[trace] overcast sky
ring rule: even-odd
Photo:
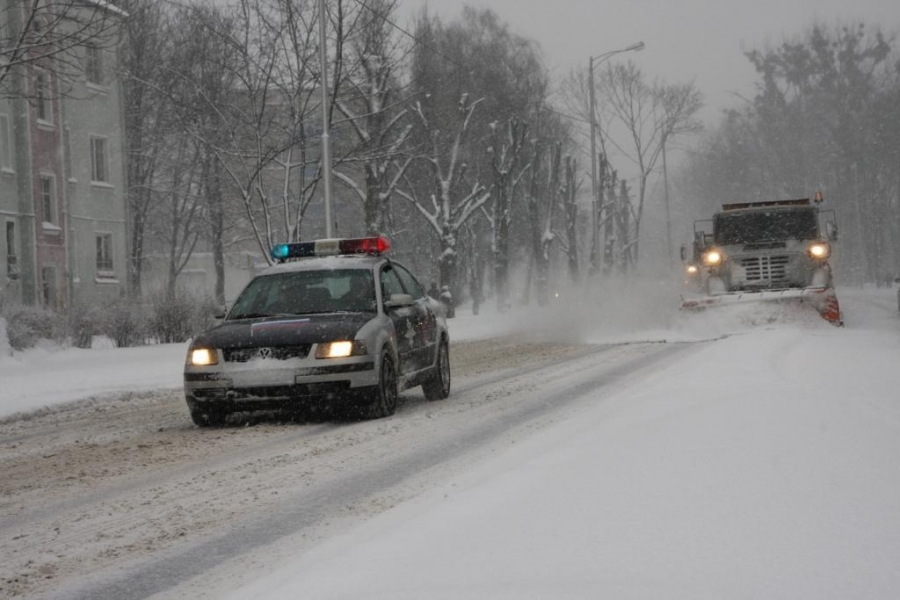
[[[426,4],[430,10],[449,20],[458,16],[463,5],[492,9],[518,34],[538,41],[555,76],[560,77],[574,67],[586,68],[590,57],[643,41],[647,46],[642,52],[619,56],[633,58],[651,78],[658,77],[668,82],[694,81],[705,97],[704,119],[715,119],[720,109],[739,102],[734,94],[751,95],[755,74],[743,51],[778,42],[805,29],[815,20],[830,24],[858,19],[869,25],[879,25],[886,34],[900,31],[900,0],[495,0],[401,0],[404,19]]]

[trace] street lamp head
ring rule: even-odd
[[[590,62],[593,66],[594,61],[601,62],[617,54],[632,51],[639,51],[643,50],[645,46],[644,42],[640,41],[623,48],[606,52],[599,55],[590,57]]]

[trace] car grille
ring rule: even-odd
[[[230,348],[224,350],[224,358],[226,362],[234,362],[243,363],[253,359],[284,360],[298,358],[306,358],[312,345],[306,344],[297,346],[263,347]]]
[[[785,255],[778,255],[774,256],[765,256],[741,259],[740,265],[745,269],[746,281],[782,281],[787,279],[787,268],[789,261],[789,256]]]
[[[195,398],[207,400],[276,399],[294,398],[308,396],[322,396],[330,394],[345,394],[350,392],[350,381],[333,381],[307,384],[272,386],[262,386],[239,388],[220,388],[196,389],[191,392]]]

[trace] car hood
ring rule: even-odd
[[[192,345],[225,348],[248,347],[291,346],[339,340],[352,340],[363,326],[373,318],[372,313],[342,313],[336,314],[282,317],[226,321],[196,337]]]

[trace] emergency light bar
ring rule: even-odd
[[[273,259],[278,262],[283,262],[291,259],[318,256],[364,254],[381,254],[390,249],[390,241],[386,238],[380,236],[375,237],[348,239],[326,239],[309,242],[304,242],[281,244],[272,247],[270,254]]]
[[[782,200],[770,201],[750,202],[723,204],[723,211],[746,209],[751,208],[776,207],[785,206],[806,206],[810,204],[810,200],[807,198],[802,199]]]

